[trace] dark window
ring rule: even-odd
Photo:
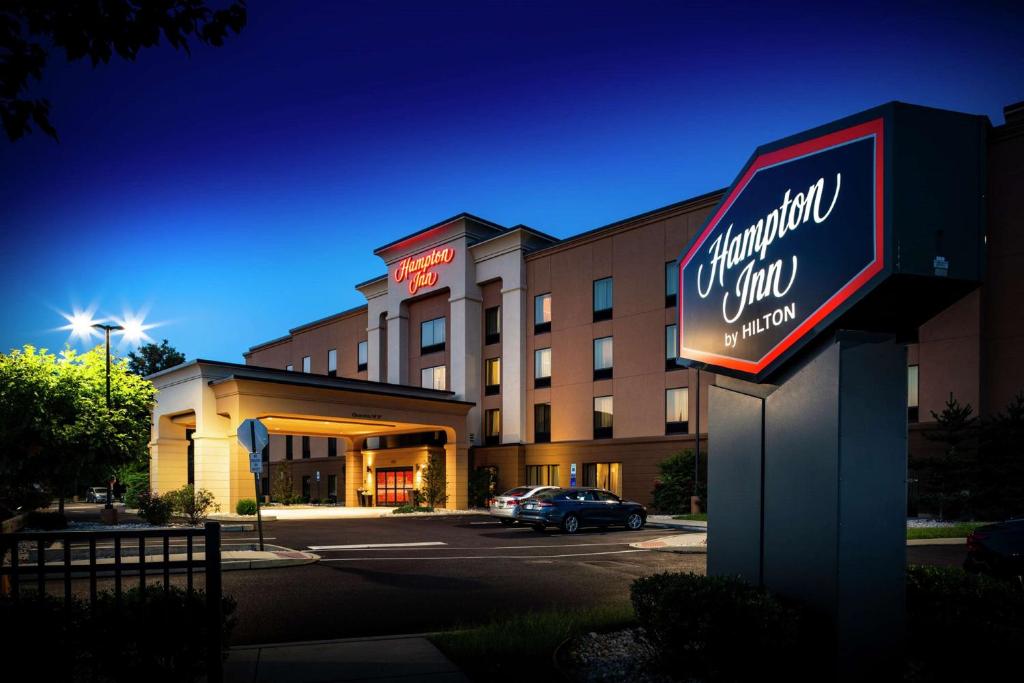
[[[327,363],[327,375],[333,377],[337,376],[337,350],[335,349],[328,350]]]
[[[534,326],[535,334],[538,334],[550,332],[551,328],[552,311],[551,306],[552,302],[550,293],[545,293],[535,297]]]
[[[551,406],[548,402],[534,405],[534,443],[547,443],[551,441]]]
[[[193,434],[195,430],[190,429],[186,429],[187,453],[187,483],[193,485],[195,482],[195,465]]]
[[[307,502],[311,496],[311,476],[305,474],[302,478],[302,496]]]
[[[485,360],[485,395],[496,395],[500,393],[501,375],[501,358],[493,358]]]
[[[613,279],[610,277],[594,281],[593,286],[593,321],[607,320],[613,318]]]
[[[431,353],[444,350],[446,338],[445,325],[445,318],[441,317],[421,323],[421,354]]]
[[[337,438],[327,438],[327,453],[328,457],[337,457]]]
[[[286,460],[293,460],[293,439],[292,435],[288,435],[284,438],[286,439]]]
[[[666,390],[666,434],[688,433],[688,388],[675,388]]]
[[[485,344],[495,344],[500,342],[501,333],[500,310],[500,306],[485,309]]]
[[[612,378],[613,374],[613,341],[612,337],[604,337],[593,340],[593,380],[599,380]]]
[[[915,423],[919,421],[919,365],[910,365],[908,368],[907,380],[908,378],[908,422]]]
[[[613,396],[594,397],[593,425],[594,423],[594,439],[613,438]]]
[[[336,500],[338,496],[338,475],[334,474],[327,474],[327,494],[329,498]]]
[[[270,460],[270,447],[269,442],[263,449],[261,453],[263,464],[264,462],[264,469],[266,470]]]
[[[665,364],[668,371],[680,369],[684,366],[679,365],[677,361],[678,344],[677,333],[677,325],[673,324],[666,326],[665,343]]]
[[[261,477],[261,496],[269,496],[270,494],[269,477]]]
[[[496,445],[500,443],[501,423],[501,415],[499,409],[490,409],[485,410],[484,421],[485,445]]]
[[[359,342],[357,348],[357,371],[362,372],[367,370],[368,362],[368,342],[365,340]]]
[[[302,436],[302,458],[306,459],[310,458],[310,436]]]
[[[678,267],[676,261],[672,261],[665,264],[665,307],[671,307],[676,305],[678,284]]]

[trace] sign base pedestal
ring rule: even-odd
[[[902,653],[905,610],[907,421],[906,348],[892,337],[841,331],[809,353],[773,386],[720,377],[709,393],[709,513],[708,575],[735,575],[805,605],[833,626],[837,674],[843,678],[869,671],[889,670]]]

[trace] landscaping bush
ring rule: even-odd
[[[253,499],[240,499],[236,505],[236,513],[239,515],[255,515],[257,511],[257,502]]]
[[[757,680],[766,671],[790,674],[804,653],[798,653],[800,638],[800,615],[765,591],[732,577],[709,577],[688,573],[663,573],[634,580],[631,589],[631,598],[638,620],[661,651],[662,661],[668,673],[683,680]]]
[[[125,592],[119,605],[111,593],[101,593],[91,610],[87,602],[75,598],[66,606],[63,599],[24,593],[17,602],[0,595],[0,623],[18,627],[5,629],[5,651],[16,653],[20,661],[44,666],[47,680],[136,682],[142,680],[162,683],[205,680],[208,632],[204,591],[194,591],[192,595],[177,587],[150,586],[144,590],[134,589]],[[226,652],[228,639],[234,624],[235,601],[226,595],[222,602],[221,641]]]
[[[393,510],[393,514],[405,514],[417,512],[433,512],[435,508],[429,507],[418,506],[411,504],[407,504],[398,507]]]
[[[127,469],[118,476],[125,488],[124,499],[126,507],[133,508],[139,508],[139,497],[144,493],[148,492],[150,484],[148,470]]]
[[[140,514],[148,523],[159,526],[167,525],[174,510],[174,501],[169,494],[161,496],[148,490],[136,496],[136,503]]]
[[[26,517],[25,522],[25,526],[32,529],[37,529],[45,531],[64,529],[67,527],[67,520],[64,514],[57,512],[39,512],[35,511],[29,513]]]
[[[659,476],[652,493],[654,506],[660,514],[682,514],[690,512],[690,498],[694,493],[693,479],[695,463],[695,456],[693,450],[684,450],[670,456],[659,464]],[[701,484],[697,490],[703,509],[707,510],[706,469],[706,458],[701,457]]]
[[[174,512],[186,518],[189,523],[193,525],[201,524],[211,512],[220,511],[220,506],[215,501],[212,493],[205,489],[195,489],[193,485],[187,484],[177,490],[169,493],[164,497],[170,497],[173,504]]]
[[[469,503],[471,507],[486,507],[488,498],[492,497],[496,492],[498,467],[493,465],[476,467],[470,474],[468,485],[469,499]]]

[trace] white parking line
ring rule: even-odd
[[[393,543],[371,544],[330,545],[328,546],[307,546],[311,551],[345,550],[371,549],[386,548],[405,548],[416,547],[439,546],[446,546],[447,544],[443,542],[412,542],[410,543]]]
[[[525,559],[540,560],[556,558],[579,557],[589,557],[605,555],[652,552],[646,549],[631,549],[633,550],[610,551],[591,553],[583,553],[548,555],[491,555],[469,556],[419,557],[380,557],[330,558],[322,559],[318,562],[346,562],[369,561],[401,561],[416,560],[420,561],[433,560],[459,560],[482,559]]]

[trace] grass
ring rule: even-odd
[[[964,538],[975,529],[988,523],[986,522],[961,522],[952,526],[944,527],[916,527],[907,529],[907,540],[924,539],[955,538]]]
[[[690,514],[678,515],[672,517],[676,520],[695,521],[707,521],[707,513],[698,513],[696,514]]]
[[[552,663],[552,656],[556,648],[567,638],[591,631],[608,631],[627,627],[635,623],[635,616],[631,605],[627,601],[609,605],[572,611],[549,611],[517,613],[495,619],[485,624],[437,634],[429,637],[441,651],[475,680],[487,680],[499,674],[521,677],[528,662],[531,678],[543,673],[556,673]]]

